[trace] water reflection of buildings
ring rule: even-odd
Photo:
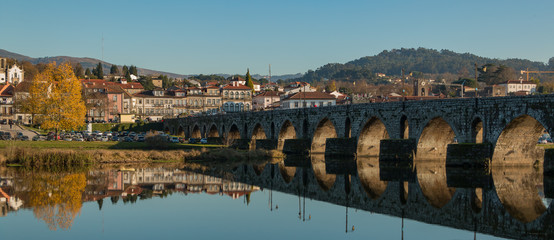
[[[177,169],[152,168],[142,169],[98,170],[88,172],[86,175],[86,186],[82,194],[81,202],[94,201],[99,201],[100,209],[102,199],[110,197],[113,203],[117,202],[121,197],[125,203],[129,202],[133,203],[138,199],[146,199],[158,196],[162,197],[175,192],[181,192],[185,194],[204,193],[215,195],[228,196],[234,199],[238,198],[259,190],[258,187],[225,179]],[[29,186],[27,186],[22,176],[14,177],[0,176],[0,216],[7,216],[9,212],[16,211],[22,208],[30,208],[27,203],[29,198],[34,194]]]
[[[145,169],[129,169],[102,171],[90,171],[87,178],[87,187],[84,196],[84,201],[94,201],[108,197],[125,197],[141,195],[141,199],[159,195],[159,197],[169,192],[182,192],[186,194],[193,193],[202,193],[224,195],[228,195],[234,199],[260,189],[258,187],[242,183],[226,180],[220,178],[177,169],[170,170],[162,168],[147,168]]]

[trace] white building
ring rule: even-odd
[[[288,109],[300,108],[309,107],[319,107],[332,106],[336,105],[336,99],[334,96],[327,93],[319,92],[300,92],[286,98],[281,101],[281,108]]]
[[[0,84],[10,83],[11,84],[16,85],[24,80],[24,73],[23,69],[16,65],[8,66],[6,58],[0,58]]]
[[[528,81],[518,80],[511,80],[506,82],[498,85],[503,86],[504,86],[506,90],[506,95],[509,95],[510,93],[523,92],[527,92],[527,94],[531,94],[535,92],[536,90],[536,84],[532,82]]]

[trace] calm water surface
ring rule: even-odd
[[[530,216],[515,216],[529,209],[517,209],[492,217],[499,207],[490,205],[501,203],[502,196],[494,198],[490,189],[500,189],[491,182],[482,188],[460,188],[447,192],[451,194],[443,207],[433,207],[430,203],[443,201],[444,195],[438,194],[439,201],[426,195],[417,182],[406,181],[404,172],[397,176],[397,182],[392,175],[377,177],[373,175],[380,170],[362,166],[354,167],[353,172],[334,172],[329,164],[321,171],[322,164],[312,158],[310,167],[292,166],[283,162],[240,166],[230,169],[193,170],[188,167],[143,167],[58,173],[34,172],[9,169],[1,172],[2,214],[0,218],[0,235],[5,239],[94,239],[105,238],[144,239],[172,237],[206,239],[296,239],[304,238],[329,239],[501,239],[492,235],[513,238],[527,237],[547,240],[546,233],[522,232],[525,224],[549,224],[546,208],[550,203],[541,185],[531,184],[544,209],[534,209],[533,220],[528,223],[518,219]],[[480,200],[475,206],[463,203],[474,202]],[[440,192],[441,185],[434,190]]]

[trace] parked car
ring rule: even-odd
[[[202,138],[200,141],[201,144],[207,144],[208,143],[207,138]]]
[[[106,142],[109,140],[108,136],[102,136],[100,139],[101,141]]]
[[[189,138],[188,144],[189,143],[190,144],[194,144],[198,142],[198,139],[194,138]]]
[[[41,141],[42,140],[40,136],[41,135],[35,135],[34,137],[33,135],[32,141]]]
[[[179,143],[179,138],[177,137],[172,137],[170,140],[171,143]]]

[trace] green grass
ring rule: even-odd
[[[554,144],[539,144],[536,146],[542,147],[546,149],[554,149]]]
[[[30,130],[35,131],[42,135],[44,135],[48,134],[49,131],[47,130],[37,128],[29,126],[21,126],[24,128]]]
[[[96,141],[90,142],[62,141],[10,141],[0,140],[0,148],[15,147],[19,147],[34,148],[39,149],[43,148],[72,149],[151,149],[146,142],[111,142],[113,141],[105,142]],[[168,143],[166,150],[188,149],[209,148],[218,148],[225,147],[222,145],[193,144]]]

